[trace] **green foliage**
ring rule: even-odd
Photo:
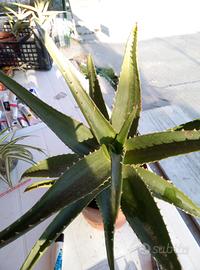
[[[66,170],[76,162],[79,160],[79,156],[76,154],[64,154],[62,155],[54,156],[47,159],[41,161],[36,164],[27,170],[26,170],[22,176],[22,178],[27,177],[44,177],[57,178],[61,176]]]
[[[44,26],[45,24],[47,25],[55,18],[57,14],[61,13],[62,12],[54,11],[50,11],[48,10],[50,2],[49,0],[35,0],[33,6],[19,3],[8,3],[10,4],[5,3],[0,4],[1,7],[2,5],[3,10],[7,12],[6,14],[11,28],[11,32],[18,38],[20,38],[20,33],[24,30],[30,28],[28,29],[34,28],[36,19],[39,22]],[[27,40],[30,36],[30,34],[27,34]]]
[[[193,129],[199,130],[200,128],[200,119],[196,119],[192,121],[187,123],[182,124],[171,129],[170,130],[178,131],[179,130],[195,130]]]
[[[11,172],[18,160],[20,160],[33,164],[34,162],[32,154],[29,150],[35,150],[44,153],[40,148],[24,144],[20,144],[19,142],[27,137],[28,136],[15,137],[15,133],[11,132],[10,131],[9,133],[7,129],[4,129],[4,130],[0,132],[0,179],[11,187],[14,185],[12,183]]]
[[[150,162],[153,162],[170,157],[184,154],[196,151],[199,151],[200,147],[200,130],[187,130],[175,131],[171,131],[161,132],[139,136],[134,138],[128,139],[125,147],[126,149],[126,153],[124,162],[127,164],[142,164]]]
[[[157,252],[155,247],[165,248],[168,246],[173,248],[172,244],[163,220],[158,208],[151,194],[139,175],[138,175],[136,170],[130,166],[123,166],[123,173],[124,181],[122,199],[122,209],[130,225],[141,241],[141,242],[145,244],[158,261],[163,268],[163,269],[172,270],[176,269],[177,270],[182,269],[179,262],[174,251],[170,252]]]
[[[173,184],[148,170],[139,167],[135,169],[137,173],[148,187],[153,193],[155,197],[159,198],[172,204],[184,211],[193,216],[200,217],[200,207],[199,207],[194,203],[193,203],[191,199],[175,186]]]
[[[97,75],[98,75],[106,79],[110,84],[113,88],[115,90],[117,90],[118,81],[118,76],[117,76],[112,68],[103,67],[99,67],[95,65],[95,67]],[[88,70],[87,66],[83,63],[77,62],[81,71],[85,76],[86,80],[88,77]]]
[[[115,105],[110,119],[103,98],[92,58],[88,57],[88,74],[90,85],[90,94],[89,96],[77,78],[75,68],[63,57],[47,34],[42,29],[38,28],[44,43],[61,72],[81,110],[90,128],[79,122],[55,110],[31,94],[27,90],[11,79],[0,73],[0,81],[4,84],[32,109],[74,153],[49,158],[34,165],[24,173],[22,177],[40,177],[46,180],[37,182],[28,187],[28,191],[40,187],[49,187],[49,189],[35,205],[19,219],[0,233],[0,247],[6,245],[31,229],[55,212],[60,212],[44,232],[36,243],[20,270],[31,269],[53,241],[90,201],[95,198],[102,214],[104,225],[107,253],[110,269],[114,270],[114,224],[120,205],[130,225],[142,242],[149,246],[151,253],[165,270],[182,269],[173,248],[171,253],[163,252],[155,252],[155,247],[164,250],[172,246],[167,230],[161,215],[151,194],[175,205],[188,213],[199,216],[199,207],[173,185],[158,176],[139,167],[142,163],[151,162],[172,156],[200,150],[200,134],[199,130],[190,130],[194,127],[198,129],[199,122],[181,125],[185,131],[178,127],[173,130],[152,134],[137,136],[137,130],[141,107],[140,83],[137,62],[137,26],[131,33],[127,44],[117,91]]]
[[[109,120],[109,116],[104,102],[97,76],[94,64],[91,56],[88,56],[87,64],[87,68],[89,81],[89,94],[91,98],[104,116],[107,120]]]
[[[24,31],[26,29],[30,27],[30,23],[29,19],[31,14],[31,11],[29,11],[22,9],[19,8],[17,11],[12,8],[8,6],[4,6],[4,9],[9,13],[6,13],[7,17],[8,17],[8,21],[11,28],[11,32],[18,38],[20,37],[20,33]]]
[[[15,93],[24,103],[29,104],[29,106],[38,116],[41,120],[45,122],[60,139],[70,148],[76,153],[83,155],[89,153],[93,148],[93,143],[94,141],[92,133],[89,128],[88,128],[80,122],[69,117],[54,109],[50,106],[41,100],[34,96],[28,91],[23,87],[15,81],[8,77],[3,73],[1,71],[0,76],[1,80],[4,81],[5,85]]]
[[[11,225],[7,231],[7,229],[3,230],[0,234],[0,247],[5,245],[14,240],[40,223],[46,218],[56,212],[86,196],[91,193],[92,194],[98,190],[102,189],[109,176],[110,172],[110,162],[104,151],[102,147],[101,149],[83,158],[73,165],[67,170],[65,172],[59,179],[43,196],[33,207],[18,220]]]
[[[118,85],[116,94],[114,107],[112,113],[111,121],[113,126],[117,133],[119,133],[122,127],[134,108],[137,107],[137,111],[132,122],[131,130],[130,131],[130,135],[133,136],[136,134],[141,108],[141,97],[140,82],[137,64],[137,25],[133,31],[132,31],[129,39],[127,43],[124,58],[122,65],[121,72]]]
[[[118,76],[117,76],[112,68],[100,67],[96,67],[96,71],[98,75],[105,78],[116,91],[119,79],[118,81]]]

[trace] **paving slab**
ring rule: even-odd
[[[181,104],[182,108],[193,106],[191,100],[193,96],[200,101],[200,93],[199,89],[200,77],[200,33],[194,33],[196,34],[183,35],[161,38],[155,38],[139,42],[138,47],[138,53],[140,73],[143,97],[143,110],[153,109],[159,107],[167,106],[171,104],[180,105],[179,96],[180,94],[182,102]],[[125,44],[115,43],[102,43],[96,36],[94,40],[82,43],[73,42],[71,48],[65,50],[65,54],[70,58],[77,57],[85,57],[89,52],[93,55],[96,65],[106,67],[112,67],[119,75],[125,46]],[[195,111],[193,116],[191,111],[191,117],[198,117],[200,111],[199,107]],[[190,95],[189,99],[185,97]],[[186,95],[184,98],[184,92]]]

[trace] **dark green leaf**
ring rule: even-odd
[[[101,149],[91,154],[84,158],[79,161],[62,175],[56,182],[42,197],[32,208],[19,219],[7,228],[0,232],[0,247],[1,247],[16,239],[34,227],[48,217],[57,211],[63,208],[93,192],[97,189],[100,189],[102,185],[110,175],[110,162],[109,158],[107,154],[105,154],[105,150],[101,148]]]
[[[21,178],[28,177],[41,177],[48,178],[46,177],[53,178],[57,178],[61,176],[61,174],[65,172],[69,167],[73,165],[73,163],[78,161],[80,157],[78,155],[74,154],[64,154],[62,155],[54,156],[41,161],[31,167],[24,172]]]
[[[128,139],[125,146],[126,150],[125,158],[124,159],[124,163],[129,164],[142,164],[150,162],[153,162],[170,157],[184,154],[200,150],[200,131],[192,131],[188,130],[186,131],[171,131],[161,132],[139,136],[131,139]]]
[[[170,130],[178,131],[180,130],[184,130],[182,129],[187,130],[195,130],[193,129],[199,130],[200,128],[200,119],[195,119],[195,120],[185,123],[182,124],[171,129]]]
[[[110,187],[103,191],[98,195],[96,199],[101,212],[103,218],[104,226],[105,240],[107,253],[108,261],[110,268],[110,269],[114,269],[114,249],[113,251],[114,245],[114,226],[118,213],[120,205],[122,188],[122,155],[111,152],[111,166],[112,170],[111,175],[111,187]]]
[[[189,197],[171,183],[168,181],[153,173],[140,167],[137,167],[139,168],[135,169],[138,174],[144,182],[149,188],[153,193],[155,196],[172,204],[184,211],[194,216],[199,217],[200,217],[200,207],[193,202]]]
[[[32,270],[35,265],[47,250],[48,248],[52,243],[73,220],[82,210],[95,196],[97,192],[95,194],[95,192],[76,202],[60,211],[60,212],[54,219],[46,229],[35,244],[31,251],[27,257],[20,270]]]
[[[111,214],[112,212],[111,190],[111,189],[109,186],[108,188],[102,191],[96,198],[96,200],[102,216],[104,225],[104,231],[106,248],[108,261],[110,269],[110,270],[114,270],[114,231],[113,218]]]
[[[134,119],[137,112],[137,111],[138,110],[133,108],[133,111],[127,116],[127,120],[124,123],[124,124],[121,129],[118,135],[117,136],[117,140],[120,144],[124,145],[125,141],[126,142],[128,134],[129,134],[130,130],[133,120]]]
[[[136,53],[137,41],[137,25],[134,30],[132,30],[131,34],[127,43],[123,63],[116,95],[116,98],[112,114],[112,124],[117,133],[119,133],[128,117],[134,108],[137,107],[137,112],[133,115],[134,117],[130,132],[131,137],[136,134],[141,108],[140,82],[137,64],[137,57]]]
[[[107,110],[102,94],[98,79],[96,73],[94,64],[91,55],[89,55],[87,61],[87,66],[89,82],[89,94],[91,98],[104,116],[107,120],[109,120],[109,116]]]
[[[116,134],[109,122],[102,114],[91,98],[89,96],[80,83],[75,74],[75,69],[69,61],[69,60],[64,57],[63,56],[47,33],[44,32],[43,29],[39,28],[40,30],[41,37],[49,53],[55,62],[63,76],[69,87],[75,99],[87,121],[93,133],[100,144],[106,144],[112,142]]]
[[[95,144],[91,139],[93,139],[93,136],[90,130],[80,122],[77,121],[67,116],[56,110],[44,102],[33,95],[26,89],[12,79],[8,77],[2,72],[0,72],[0,81],[9,89],[14,93],[25,103],[31,108],[33,112],[37,114],[40,119],[44,121],[61,140],[69,147],[75,152],[81,155],[89,153],[93,149]]]
[[[123,182],[122,205],[122,209],[130,225],[140,240],[148,249],[151,253],[157,260],[162,267],[162,269],[169,270],[180,270],[181,267],[174,250],[167,230],[159,210],[151,194],[146,186],[140,177],[134,169],[130,166],[123,166],[123,176],[124,180]],[[170,249],[170,252],[167,250]]]

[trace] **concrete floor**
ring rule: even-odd
[[[70,48],[65,51],[68,57],[81,56],[91,52],[95,60],[96,65],[113,67],[119,75],[125,43],[132,27],[136,21],[138,22],[139,34],[139,46],[138,50],[140,73],[143,95],[143,110],[151,109],[171,105],[177,105],[187,112],[192,119],[200,116],[200,93],[199,89],[200,75],[200,35],[199,31],[200,27],[199,12],[200,4],[198,0],[186,1],[173,0],[165,1],[153,0],[149,2],[142,0],[124,0],[122,5],[121,1],[108,0],[79,0],[71,2],[73,14],[76,21],[81,27],[77,28],[81,33],[82,43],[73,42]],[[95,29],[99,30],[92,34]]]

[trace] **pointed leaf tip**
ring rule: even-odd
[[[117,133],[119,133],[128,117],[131,112],[137,107],[137,111],[132,120],[132,123],[129,134],[133,137],[136,133],[141,109],[141,98],[140,81],[138,68],[137,63],[137,25],[131,32],[131,33],[126,46],[125,53],[121,70],[114,106],[112,113],[112,124]]]

